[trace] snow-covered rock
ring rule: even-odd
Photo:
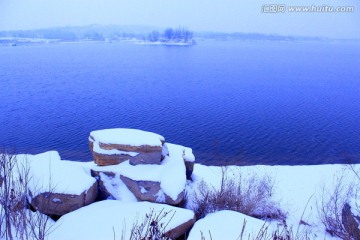
[[[268,228],[268,231],[271,232],[269,225],[264,221],[254,218],[248,216],[234,211],[225,210],[209,214],[204,218],[196,222],[194,226],[191,230],[189,235],[188,240],[211,239],[215,240],[232,239],[256,239],[259,232],[263,229]],[[243,225],[244,229],[243,236],[242,233]]]
[[[28,195],[29,201],[34,208],[45,214],[58,215],[62,215],[75,210],[91,203],[95,201],[97,194],[97,184],[96,180],[86,173],[82,167],[69,161],[62,161],[58,153],[54,151],[51,151],[36,155],[17,155],[17,159],[28,166],[29,170],[29,191]]]
[[[171,238],[176,238],[182,235],[194,224],[195,220],[194,214],[192,211],[161,204],[156,204],[147,202],[131,203],[125,203],[114,200],[104,200],[106,201],[97,202],[65,215],[58,220],[49,236],[49,239],[56,240],[67,240],[78,239],[97,240],[130,239],[131,233],[134,226],[139,226],[143,223],[149,224],[152,220],[156,220],[157,224],[162,227],[165,234]],[[140,231],[143,237],[147,227]]]
[[[93,176],[96,176],[101,186],[103,186],[105,195],[111,194],[109,195],[116,199],[122,198],[118,191],[121,191],[126,194],[124,188],[124,184],[138,200],[165,203],[172,205],[177,205],[183,200],[186,181],[186,171],[184,161],[184,146],[166,143],[165,146],[168,150],[168,154],[161,163],[160,165],[153,164],[141,165],[131,165],[128,160],[118,165],[106,166],[99,166],[89,163],[85,164],[87,168],[91,169]],[[124,199],[132,199],[127,194]]]
[[[160,164],[160,162],[163,158],[162,154],[163,146],[165,140],[163,136],[153,133],[135,129],[115,128],[117,129],[108,129],[93,131],[90,133],[89,140],[89,146],[94,158],[95,163],[100,166],[107,166],[121,163],[129,159],[131,165],[144,164]]]

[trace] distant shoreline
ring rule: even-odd
[[[196,39],[196,41],[192,42],[171,42],[173,41],[166,42],[158,41],[154,42],[146,41],[134,38],[126,39],[118,39],[114,40],[108,39],[100,40],[82,39],[74,40],[52,39],[30,38],[0,38],[0,47],[5,47],[10,46],[14,47],[19,46],[35,45],[56,44],[72,44],[95,43],[118,43],[131,42],[137,45],[172,46],[192,46],[197,45],[201,42],[205,41],[226,42],[263,42],[286,43],[298,43],[302,42],[307,43],[315,42],[322,43],[342,43],[359,44],[360,41],[354,40],[353,41],[347,40],[330,40],[326,41],[306,40],[282,40],[260,39],[222,39],[200,38]]]

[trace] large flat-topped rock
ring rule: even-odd
[[[162,154],[162,148],[165,141],[164,137],[158,134],[135,129],[115,128],[117,129],[108,129],[93,131],[90,133],[89,140],[89,146],[94,158],[95,163],[100,166],[114,165],[128,160],[132,165],[145,164],[159,164],[163,157]]]

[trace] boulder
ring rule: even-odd
[[[34,208],[42,213],[53,215],[62,215],[70,212],[94,202],[97,196],[97,181],[87,173],[84,168],[74,162],[61,160],[59,154],[54,151],[41,154],[35,155],[18,155],[17,159],[20,161],[27,161],[29,168],[29,173],[30,179],[28,187],[28,198],[29,202]]]
[[[100,166],[107,166],[121,163],[129,159],[131,165],[146,164],[159,164],[164,157],[163,154],[163,145],[165,141],[163,136],[153,133],[140,130],[119,128],[115,129],[108,129],[93,131],[90,133],[89,140],[89,146],[96,164]]]
[[[345,229],[350,236],[354,239],[360,239],[360,228],[359,230],[360,224],[360,217],[359,212],[357,212],[355,211],[356,207],[355,208],[350,205],[354,205],[353,204],[345,203],[342,210],[342,222]]]
[[[170,238],[171,239],[176,239],[180,237],[185,235],[194,224],[196,222],[196,218],[194,215],[194,217],[185,222],[182,223],[175,227],[171,229],[166,231],[164,235]]]
[[[31,198],[30,204],[37,210],[44,214],[61,216],[68,213],[90,204],[94,202],[97,196],[97,183],[95,182],[89,189],[85,191],[78,195],[72,194],[68,194],[51,192],[47,192],[41,193],[34,197],[30,190],[29,194]]]
[[[126,203],[114,200],[107,200],[98,202],[92,204],[65,215],[57,221],[49,234],[48,239],[57,240],[88,239],[86,240],[99,239],[109,240],[116,239],[130,239],[131,237],[138,239],[148,239],[150,231],[146,231],[152,226],[158,225],[162,229],[159,233],[172,238],[177,238],[185,234],[195,222],[195,218],[194,213],[190,210],[169,206],[168,205],[145,202]],[[80,228],[84,231],[79,231]]]

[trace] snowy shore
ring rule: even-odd
[[[245,239],[255,239],[265,228],[268,235],[285,231],[290,234],[304,236],[290,239],[339,239],[331,235],[323,223],[324,201],[333,197],[334,189],[341,183],[344,189],[357,183],[357,165],[351,165],[277,166],[209,166],[194,164],[195,158],[190,148],[164,142],[165,138],[160,135],[139,130],[123,129],[93,131],[88,139],[90,148],[96,161],[82,162],[62,160],[58,153],[53,151],[35,155],[15,155],[10,158],[0,154],[2,160],[16,160],[16,168],[12,168],[11,177],[24,182],[19,166],[32,176],[27,180],[26,197],[30,205],[41,214],[56,215],[61,219],[46,225],[47,239],[114,239],[114,235],[128,239],[134,234],[134,229],[137,229],[139,239],[150,230],[145,228],[138,230],[139,226],[151,228],[155,226],[165,236],[175,239],[185,234],[191,239],[237,239],[242,234]],[[7,186],[5,172],[0,172],[0,191],[2,200],[6,199],[6,192],[9,186],[14,187],[14,192],[20,194],[13,183]],[[230,205],[239,201],[253,209],[242,212]],[[4,205],[0,205],[0,215],[5,215]],[[212,194],[221,201],[213,202]],[[199,215],[202,206],[206,211]]]
[[[192,176],[193,181],[188,180],[186,185],[187,205],[191,213],[193,198],[203,181],[215,189],[220,189],[222,176],[225,168],[229,177],[236,180],[240,175],[244,178],[256,175],[260,178],[265,176],[273,181],[273,192],[271,197],[275,204],[281,208],[286,214],[286,225],[294,230],[299,227],[301,231],[307,231],[312,239],[339,239],[329,235],[325,230],[318,213],[318,205],[323,193],[322,188],[330,189],[336,182],[337,177],[348,171],[348,166],[344,165],[289,166],[231,166],[223,167],[195,164]],[[194,216],[177,208],[162,204],[136,205],[138,201],[119,178],[106,178],[104,184],[108,186],[108,191],[112,193],[112,197],[106,200],[86,206],[65,215],[50,227],[55,230],[50,233],[47,239],[73,239],[73,237],[80,239],[97,239],[101,236],[105,239],[111,239],[113,232],[112,227],[115,226],[119,236],[121,231],[125,231],[125,236],[129,236],[131,228],[141,215],[146,215],[155,208],[158,213],[162,210],[175,212],[175,218],[169,221],[169,228],[177,225],[176,221],[185,222]],[[189,239],[199,239],[200,233],[211,233],[211,239],[232,239],[233,236],[239,236],[241,232],[241,227],[234,228],[234,223],[241,224],[247,220],[246,233],[255,238],[265,222],[254,218],[231,211],[225,211],[212,217],[212,214],[198,221],[190,232]],[[61,167],[59,163],[55,164],[53,158],[52,165],[58,169],[52,180],[56,180],[57,189],[63,187],[65,193],[75,188],[79,192],[85,190],[87,186],[84,182],[84,177],[91,178],[91,169],[100,168],[91,162],[62,161],[66,167]],[[271,231],[281,227],[283,223],[275,220],[265,221]],[[120,165],[106,166],[106,171],[116,172]],[[36,164],[34,171],[40,172],[46,169],[45,165]],[[349,173],[344,179],[345,183],[350,183],[354,178]],[[43,153],[37,161],[47,162]],[[66,177],[68,169],[72,169],[71,178]],[[89,224],[101,217],[101,221],[95,222],[96,227]],[[173,182],[174,188],[178,188],[178,182]],[[80,233],[78,229],[87,229]],[[144,167],[144,174],[149,174]],[[114,201],[121,203],[123,205],[117,205]],[[204,239],[210,239],[208,234]]]

